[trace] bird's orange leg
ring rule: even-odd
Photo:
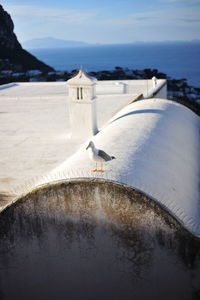
[[[91,170],[91,172],[97,172],[98,171],[97,168],[97,161],[96,163],[96,169]]]
[[[101,169],[97,171],[100,172],[104,172],[103,167],[103,163],[101,161]]]

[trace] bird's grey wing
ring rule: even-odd
[[[99,150],[98,153],[98,155],[106,161],[110,161],[111,159],[111,157],[106,153],[102,150]]]

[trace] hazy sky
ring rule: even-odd
[[[34,0],[2,0],[1,3],[5,9],[11,14],[15,24],[15,31],[20,42],[35,38],[47,37],[49,36],[61,39],[83,41],[91,43],[128,43],[136,41],[152,41],[175,40],[185,40],[200,39],[200,0],[101,0],[97,1],[93,0]]]

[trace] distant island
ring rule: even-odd
[[[26,41],[23,43],[23,47],[27,49],[40,49],[55,48],[53,49],[60,48],[65,48],[82,47],[89,46],[90,44],[80,41],[65,40],[53,38],[54,37],[44,37],[46,38],[41,38],[33,39]]]
[[[22,43],[23,47],[26,49],[52,49],[69,48],[73,48],[93,46],[93,47],[98,46],[106,46],[109,44],[101,44],[103,43],[94,44],[81,41],[69,40],[59,39],[52,37],[44,37],[42,38],[38,38],[29,40]],[[149,42],[141,41],[135,41],[130,43],[124,44],[122,45],[129,45],[133,44],[137,45],[154,44],[162,45],[163,44],[177,44],[188,43],[186,42],[188,41],[177,40],[173,40],[175,41],[168,40],[170,41],[147,41]],[[198,40],[193,40],[188,42],[189,43],[200,43],[200,40],[196,39]],[[119,44],[112,44],[115,45],[121,45]]]

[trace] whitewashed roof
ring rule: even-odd
[[[1,130],[2,141],[0,149],[2,163],[0,173],[0,181],[1,187],[8,187],[13,186],[15,182],[23,182],[28,176],[48,173],[48,177],[36,180],[26,186],[28,192],[38,184],[45,183],[59,179],[90,177],[97,177],[127,185],[140,191],[156,201],[167,210],[188,230],[200,238],[199,164],[200,143],[199,139],[200,119],[190,110],[180,104],[162,99],[150,99],[136,102],[121,109],[96,136],[92,138],[96,146],[115,156],[116,160],[107,163],[105,174],[96,174],[89,172],[94,165],[89,159],[88,154],[85,148],[88,141],[75,153],[80,145],[81,141],[76,142],[67,138],[67,133],[69,129],[67,125],[65,88],[66,84],[57,83],[52,85],[52,92],[49,92],[49,84],[14,84],[6,86],[2,86],[0,90],[1,116]],[[99,110],[104,116],[104,107],[113,111],[119,107],[118,103],[120,95],[112,95],[110,99],[104,99],[103,93],[99,100]],[[39,90],[44,91],[45,101],[40,97],[32,97],[31,88],[34,92],[34,96],[40,95]],[[127,97],[123,104],[129,102]]]
[[[13,189],[19,194],[23,186],[28,188],[30,182],[34,183],[36,177],[45,175],[50,172],[77,151],[84,141],[84,138],[75,139],[70,139],[69,108],[69,98],[67,95],[67,87],[66,83],[54,82],[42,83],[14,83],[5,85],[0,87],[0,134],[1,138],[0,149],[0,193],[11,194]],[[100,92],[102,91],[101,95],[96,97],[96,104],[98,112],[97,121],[100,129],[116,112],[139,95],[130,94],[122,94],[122,90],[116,91],[114,86],[114,91],[119,93],[112,95],[103,95],[104,87],[98,82]],[[6,204],[0,201],[0,208]],[[111,81],[111,88],[113,86]]]

